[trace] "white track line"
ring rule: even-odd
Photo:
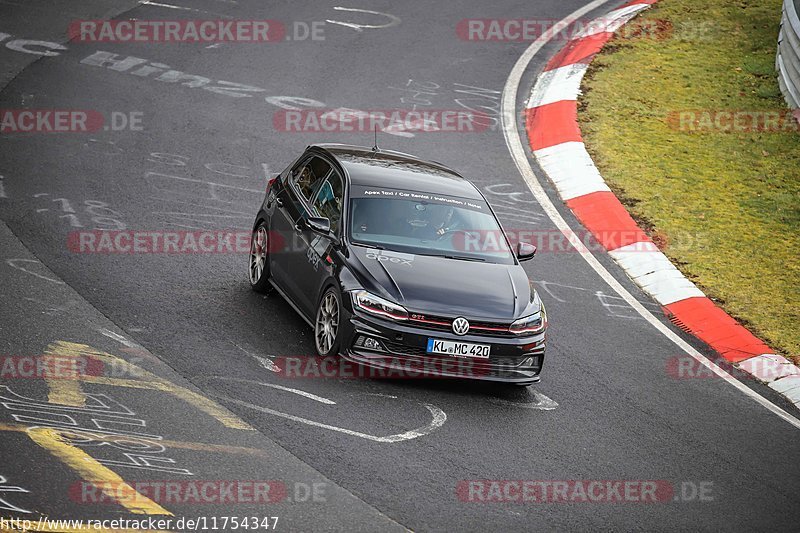
[[[209,392],[209,395],[250,409],[269,414],[311,426],[329,430],[381,443],[392,443],[415,439],[431,433],[442,426],[447,418],[446,413],[436,406],[431,404],[421,404],[428,410],[432,417],[431,421],[425,426],[401,433],[385,436],[377,436],[323,423],[287,413],[227,396],[219,393]],[[210,379],[219,379],[224,381],[245,382],[277,388],[285,389],[271,384],[233,378],[217,377],[210,377]]]
[[[403,433],[380,437],[330,425],[274,410],[263,406],[256,405],[251,403],[217,394],[212,395],[235,404],[261,412],[273,415],[304,424],[325,429],[376,442],[385,443],[391,443],[414,439],[429,434],[443,425],[446,420],[446,415],[442,410],[435,406],[428,404],[424,404],[432,416],[431,422],[427,425],[423,427]]]
[[[280,367],[275,364],[270,358],[259,356],[248,351],[243,348],[239,345],[230,340],[229,341],[230,343],[241,351],[254,359],[264,368],[273,372],[277,373],[281,372]]]
[[[103,327],[97,329],[98,332],[107,337],[129,348],[136,349],[141,349],[142,347],[133,341],[128,339],[124,336]]]
[[[141,4],[153,6],[173,9],[182,10],[192,11],[196,11],[195,9],[186,7],[173,5],[171,4],[166,4],[147,0],[143,0],[139,2]]]
[[[490,398],[488,401],[489,403],[527,409],[538,410],[545,410],[547,411],[556,409],[559,404],[545,395],[534,390],[531,390],[534,396],[533,401],[522,403],[515,402],[498,398]]]
[[[336,405],[335,401],[322,397],[306,391],[276,384],[245,379],[219,376],[215,376],[215,378],[221,381],[226,381],[238,383],[257,385],[263,386],[296,394],[327,405]]]
[[[546,43],[552,39],[553,33],[552,29],[546,32],[528,47],[513,67],[504,87],[502,95],[502,105],[501,122],[506,143],[512,157],[521,175],[544,211],[595,272],[618,294],[649,323],[677,346],[715,374],[770,411],[800,430],[800,421],[779,407],[741,383],[682,339],[651,313],[624,288],[583,244],[558,211],[535,176],[519,134],[516,118],[509,123],[509,117],[516,117],[516,105],[518,90],[522,77],[531,61]],[[610,1],[611,0],[596,0],[575,11],[553,26],[557,28],[570,24],[580,17]]]
[[[335,401],[301,390],[270,383],[260,383],[261,385],[275,389],[293,393],[324,404],[329,405],[336,405]]]
[[[44,266],[41,262],[36,259],[17,258],[6,259],[6,263],[10,266],[20,271],[34,276],[38,278],[58,284],[65,284],[62,280],[29,270],[24,267],[19,265],[19,263],[34,264]]]

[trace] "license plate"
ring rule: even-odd
[[[450,341],[433,339],[429,339],[427,346],[427,353],[449,355],[457,357],[489,358],[490,350],[490,345],[485,345]]]

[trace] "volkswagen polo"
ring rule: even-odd
[[[275,289],[314,330],[314,342],[318,356],[339,356],[356,363],[375,368],[417,372],[420,376],[469,378],[527,385],[538,381],[544,360],[547,319],[545,308],[520,263],[532,259],[537,248],[521,241],[513,249],[489,203],[477,187],[451,168],[398,152],[335,144],[312,145],[277,177],[271,179],[254,223],[249,262],[249,279],[254,290],[264,292]]]

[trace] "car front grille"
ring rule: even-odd
[[[408,322],[418,327],[435,331],[441,331],[452,332],[452,323],[454,318],[426,315],[412,314],[409,318]],[[501,323],[478,321],[470,321],[470,327],[469,332],[474,334],[499,337],[512,337],[515,335],[509,331],[510,324],[506,323]]]

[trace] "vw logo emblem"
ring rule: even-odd
[[[470,325],[466,318],[461,317],[457,317],[459,318],[454,319],[452,323],[452,329],[455,334],[460,335],[465,335],[469,331]]]

